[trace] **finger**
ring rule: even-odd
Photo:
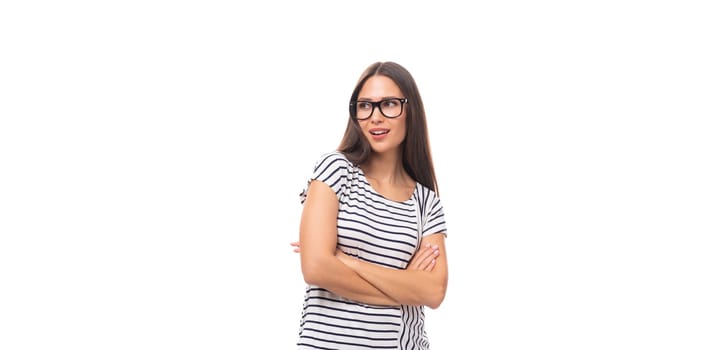
[[[413,262],[412,268],[418,270],[423,270],[427,269],[431,262],[431,260],[435,258],[438,254],[438,249],[432,249],[437,246],[429,246],[417,253],[415,258]]]
[[[422,263],[424,271],[425,270],[431,271],[432,270],[435,263],[436,263],[436,259],[439,255],[439,251],[437,246],[433,246],[431,249],[431,254],[428,255],[426,259]]]
[[[436,259],[432,259],[430,263],[428,265],[424,270],[429,272],[433,270],[433,269],[436,264]]]
[[[431,245],[427,243],[419,248],[416,252],[414,258],[416,260],[422,260],[430,250],[431,246]]]
[[[415,253],[411,260],[409,265],[414,269],[420,269],[421,267],[422,262],[426,260],[426,256],[429,252],[429,247],[422,247]]]
[[[300,242],[290,242],[290,246],[292,246],[294,247],[293,252],[298,253],[300,252]]]
[[[433,268],[435,261],[439,254],[439,250],[437,248],[436,250],[432,249],[431,254],[427,255],[426,259],[422,261],[421,266],[422,264],[422,270],[431,271]]]
[[[417,267],[419,269],[425,269],[429,264],[433,258],[434,251],[430,248],[427,248],[427,249],[423,251],[418,262]]]

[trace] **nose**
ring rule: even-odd
[[[371,122],[375,123],[379,123],[382,122],[385,118],[383,114],[382,113],[380,105],[375,107],[371,116]]]

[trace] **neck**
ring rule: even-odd
[[[399,151],[382,154],[378,153],[372,153],[366,162],[362,167],[368,178],[376,179],[378,181],[393,184],[398,184],[407,183],[410,178],[404,169],[402,159]]]

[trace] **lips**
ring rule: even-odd
[[[379,128],[374,128],[369,130],[369,132],[371,136],[373,141],[376,141],[383,140],[389,132],[390,131],[389,129]]]
[[[390,131],[390,129],[380,128],[371,128],[373,129],[369,129],[369,134],[370,134],[373,141],[379,141],[384,139]]]

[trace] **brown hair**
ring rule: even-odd
[[[337,150],[342,153],[353,163],[359,165],[366,162],[371,152],[371,146],[361,130],[359,123],[355,117],[355,103],[364,84],[369,78],[376,75],[385,76],[394,81],[408,100],[406,107],[407,120],[406,125],[406,135],[401,148],[401,154],[403,166],[408,175],[421,184],[438,193],[438,188],[430,150],[425,112],[420,94],[415,81],[411,74],[402,66],[393,62],[377,62],[372,64],[364,71],[354,89],[350,100],[349,111],[350,117],[343,138]]]

